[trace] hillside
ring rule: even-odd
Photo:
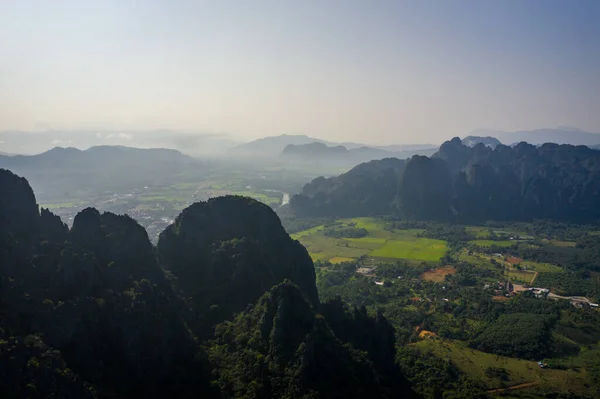
[[[305,186],[302,193],[292,198],[291,206],[298,216],[368,216],[374,213],[402,215],[407,218],[480,222],[491,220],[532,220],[537,218],[586,222],[600,220],[600,210],[596,204],[600,202],[600,153],[583,146],[547,144],[538,147],[525,143],[512,147],[500,145],[493,149],[481,144],[471,148],[464,145],[458,137],[444,143],[431,158],[415,156],[401,169],[389,169],[389,160],[375,161],[358,166],[344,175],[329,179],[318,178]],[[386,179],[379,178],[372,172],[388,170]]]
[[[385,398],[412,395],[408,384],[392,384],[403,379],[398,370],[385,362],[375,347],[370,355],[353,348],[354,341],[361,350],[365,345],[350,337],[346,343],[335,336],[324,317],[317,315],[318,303],[313,264],[304,248],[286,234],[275,214],[266,206],[244,197],[224,197],[191,206],[162,234],[158,254],[145,231],[133,218],[87,208],[76,216],[71,230],[48,210],[39,211],[33,191],[25,179],[0,168],[0,359],[0,385],[3,397],[125,398],[200,397],[241,397],[252,392],[256,398],[284,397],[297,398],[318,394],[328,397],[362,397]],[[393,332],[381,318],[372,321],[364,320],[388,332],[387,353],[394,353]],[[332,321],[345,318],[343,310],[327,312]],[[240,311],[231,323],[215,326]]]

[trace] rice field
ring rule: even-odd
[[[307,249],[314,260],[329,261],[333,263],[357,259],[364,255],[381,262],[392,262],[398,260],[404,260],[416,263],[426,261],[435,262],[445,255],[448,249],[446,241],[424,238],[417,235],[424,230],[415,229],[407,230],[386,230],[382,221],[374,218],[354,218],[341,220],[337,222],[337,227],[353,227],[367,230],[369,235],[359,238],[336,238],[325,235],[326,226],[324,225],[314,227],[291,235],[295,239],[300,241]]]

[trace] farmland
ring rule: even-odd
[[[597,366],[600,355],[600,312],[592,307],[577,307],[553,294],[585,296],[598,303],[599,273],[591,270],[582,278],[577,279],[575,262],[586,262],[594,268],[597,250],[586,252],[583,246],[597,247],[597,240],[585,241],[587,233],[559,234],[553,235],[548,228],[540,235],[530,236],[532,228],[522,224],[505,229],[513,240],[501,238],[512,245],[495,248],[487,243],[499,243],[500,230],[466,226],[461,233],[461,227],[422,223],[379,222],[375,219],[346,219],[300,232],[297,236],[314,258],[331,262],[316,264],[319,294],[323,302],[340,297],[353,306],[364,306],[372,312],[381,312],[395,328],[398,341],[398,362],[417,391],[427,398],[443,397],[444,392],[460,389],[462,397],[505,397],[518,398],[567,397],[596,398],[600,392]],[[368,232],[364,237],[334,238],[328,231],[338,229],[358,234],[364,227]],[[425,253],[437,252],[439,241],[447,248],[442,262],[427,261]],[[366,256],[364,269],[357,272],[355,265],[342,262],[344,258],[355,258],[360,254]],[[548,288],[554,296],[548,297],[528,287]],[[569,264],[565,260],[565,254],[572,256]]]
[[[530,389],[535,389],[570,392],[576,394],[586,393],[589,378],[585,371],[543,369],[538,366],[535,361],[531,361],[515,358],[493,355],[469,348],[464,342],[441,339],[425,339],[412,345],[423,352],[430,352],[439,357],[453,361],[459,369],[467,374],[480,383],[485,390],[490,390],[524,384],[528,384]],[[502,369],[506,370],[506,376],[502,379],[490,374],[489,369]]]
[[[393,229],[386,229],[383,222],[373,218],[342,219],[332,226],[326,225],[317,226],[292,235],[293,238],[299,240],[307,249],[314,260],[338,262],[342,259],[356,260],[362,256],[366,256],[380,262],[404,260],[416,263],[427,261],[436,262],[447,253],[448,247],[446,241],[420,237],[419,234],[423,231],[418,229],[399,230]],[[332,229],[346,229],[348,228],[363,229],[367,231],[367,235],[363,237],[329,237],[326,233]]]

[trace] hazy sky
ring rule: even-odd
[[[571,126],[600,133],[600,0],[411,1],[291,0],[267,1],[87,0],[65,1],[0,0],[0,129],[143,129],[164,128],[224,132],[247,138],[286,133],[312,135],[333,140],[351,140],[372,143],[404,143],[437,142],[484,127],[508,130]]]

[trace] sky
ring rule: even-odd
[[[335,141],[356,141],[372,144],[435,143],[482,128],[508,130],[569,126],[600,133],[600,0],[411,1],[391,0],[356,1],[352,0],[207,1],[189,0],[16,1],[0,0],[0,130],[91,129],[113,130],[174,129],[230,134],[245,140],[279,134],[305,134]]]

